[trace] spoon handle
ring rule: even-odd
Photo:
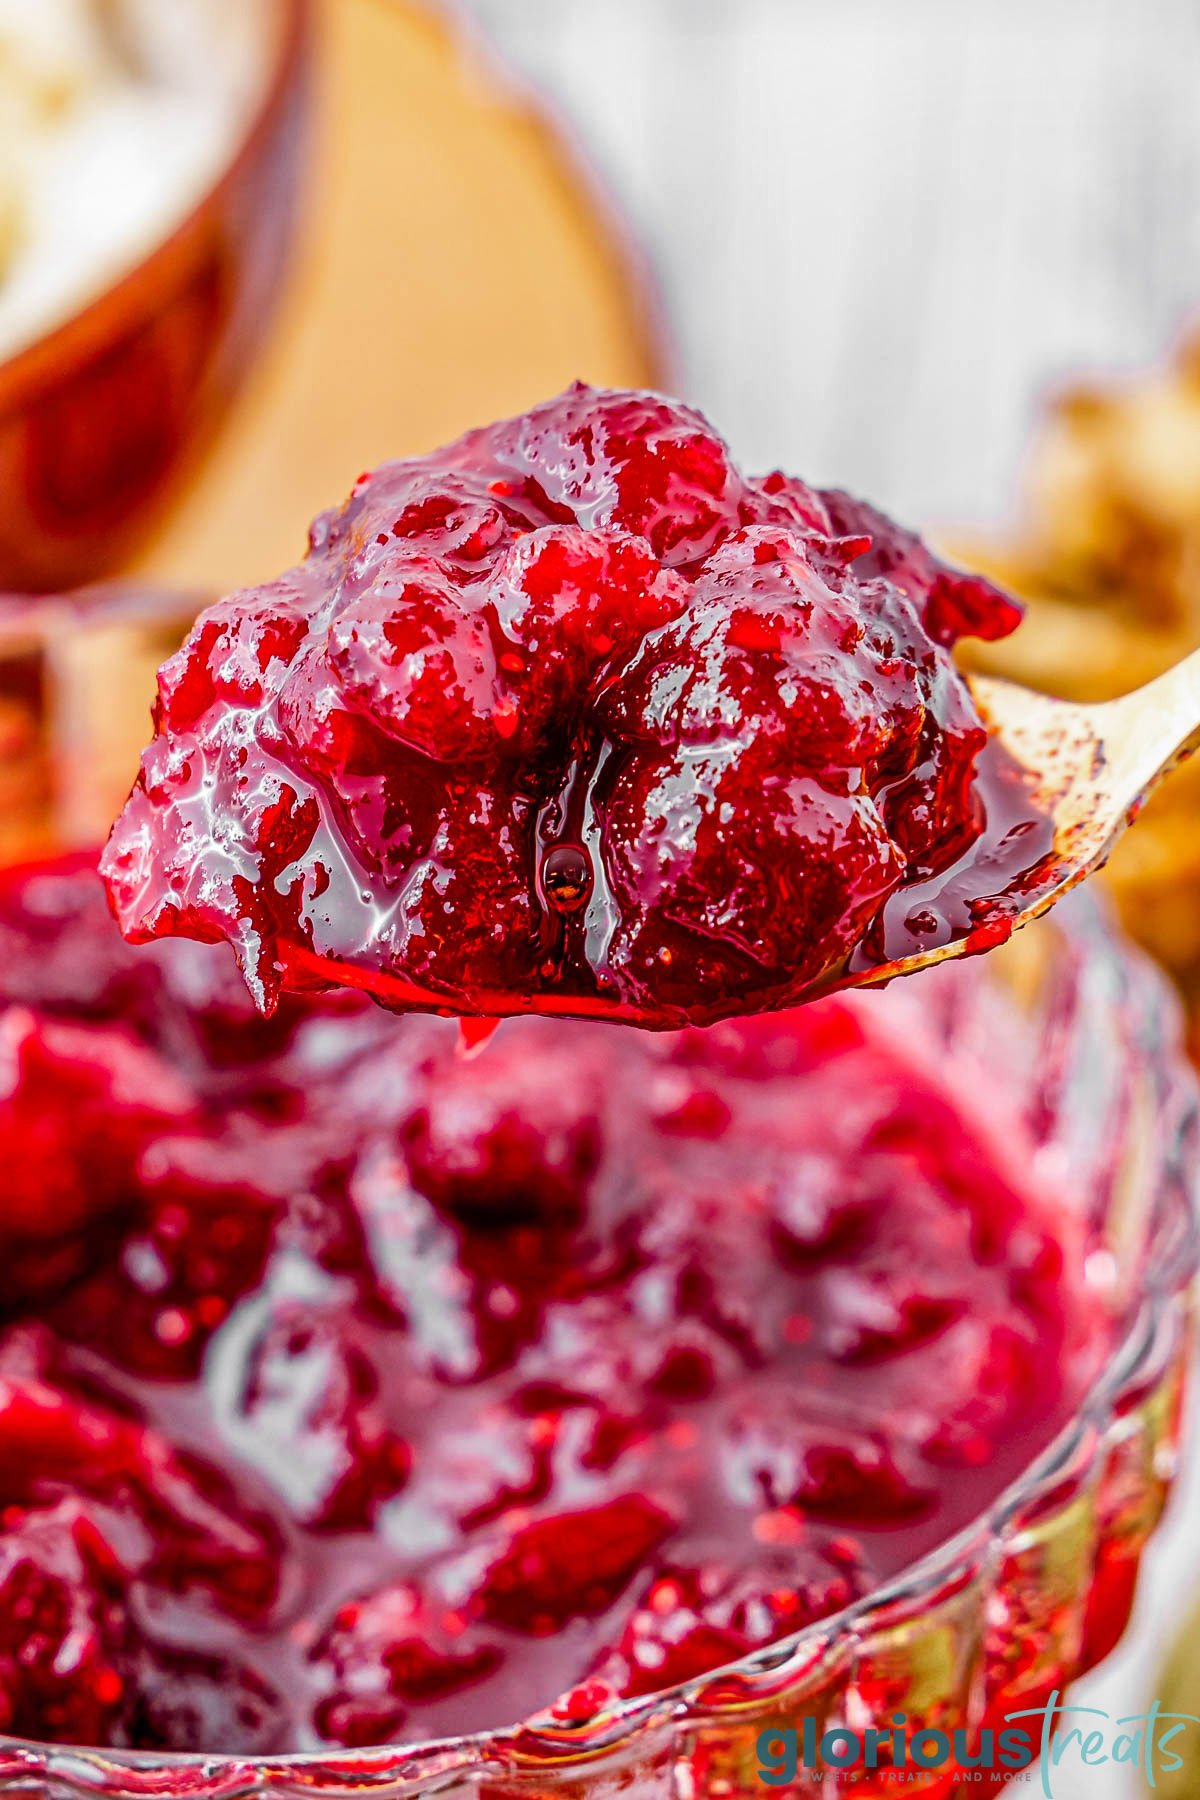
[[[1175,765],[1200,748],[1200,648],[1153,681],[1121,699],[1091,709],[1104,744],[1110,779],[1129,795],[1130,800],[1156,784]]]

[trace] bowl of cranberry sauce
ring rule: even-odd
[[[1080,900],[988,962],[944,968],[899,989],[670,1034],[541,1017],[506,1020],[482,1045],[433,1015],[396,1019],[353,993],[284,997],[269,1019],[254,1010],[228,949],[178,940],[132,949],[117,936],[90,853],[12,869],[0,879],[0,1097],[7,1155],[0,1266],[0,1779],[73,1794],[243,1788],[342,1792],[365,1773],[385,1791],[480,1794],[753,1792],[756,1733],[801,1719],[973,1726],[1043,1700],[1114,1645],[1174,1467],[1195,1246],[1196,1100],[1166,991]]]

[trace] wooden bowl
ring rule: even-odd
[[[669,325],[643,248],[565,119],[513,75],[461,6],[423,0],[314,0],[319,54],[314,61],[311,179],[306,183],[299,257],[277,332],[221,433],[220,455],[211,455],[127,572],[154,584],[220,592],[273,577],[301,557],[313,515],[345,498],[360,472],[392,458],[423,454],[474,426],[521,411],[579,378],[610,386],[671,386],[675,360]]]
[[[310,61],[310,0],[266,0],[274,10],[269,66],[260,95],[231,159],[211,188],[170,236],[88,305],[0,365],[0,587],[39,593],[79,585],[121,565],[157,514],[185,459],[204,441],[255,355],[272,315],[295,224]]]

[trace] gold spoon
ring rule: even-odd
[[[1042,914],[1104,863],[1154,787],[1200,745],[1200,650],[1158,678],[1123,698],[1099,704],[1071,704],[994,677],[969,677],[974,699],[992,735],[993,746],[1022,767],[1021,787],[1029,820],[984,854],[974,848],[950,875],[928,885],[928,900],[941,919],[926,945],[912,930],[912,918],[920,913],[921,895],[910,890],[885,910],[882,948],[855,954],[841,984],[870,985],[990,946]],[[1013,844],[1030,844],[1028,861],[1013,856]],[[968,910],[977,927],[961,916]]]

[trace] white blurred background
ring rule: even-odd
[[[1038,394],[1065,374],[1135,366],[1161,357],[1186,319],[1200,315],[1200,0],[467,0],[514,64],[557,100],[642,233],[659,271],[682,360],[681,383],[755,468],[782,462],[809,478],[854,486],[913,521],[957,523],[996,519],[1006,506]]]

